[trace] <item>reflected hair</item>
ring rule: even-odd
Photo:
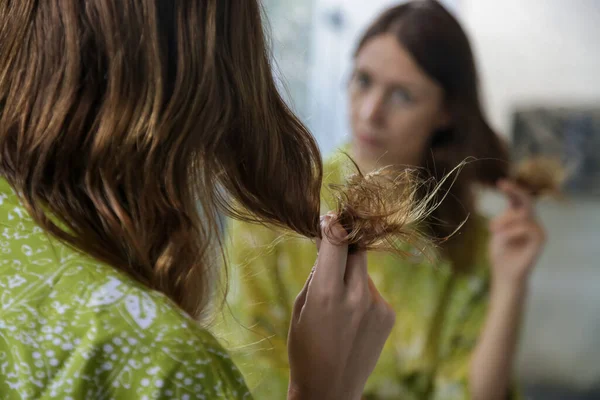
[[[443,242],[443,249],[453,262],[454,269],[459,271],[471,266],[474,251],[468,252],[465,243],[472,241],[471,220],[463,221],[475,212],[475,197],[473,191],[475,184],[494,186],[499,180],[510,176],[511,170],[506,144],[491,128],[484,114],[480,101],[478,77],[474,56],[467,36],[457,20],[437,0],[414,0],[386,10],[369,26],[359,41],[355,54],[359,53],[367,42],[383,34],[393,34],[400,45],[408,51],[422,70],[443,89],[445,104],[451,116],[450,126],[433,133],[418,170],[422,179],[434,178],[440,180],[469,157],[477,160],[467,163],[455,180],[447,180],[441,189],[446,195],[441,205],[427,216],[428,232],[435,238]],[[461,225],[460,235],[451,236]],[[426,190],[420,194],[419,200],[427,196]],[[523,179],[521,184],[527,184],[527,180]]]
[[[500,179],[512,179],[535,196],[547,194],[558,194],[566,176],[562,165],[552,158],[535,157],[514,165],[510,163],[507,145],[491,128],[484,114],[480,99],[478,75],[475,60],[468,37],[455,17],[436,0],[414,0],[391,8],[381,14],[367,29],[359,41],[355,54],[359,53],[366,43],[379,35],[391,33],[412,56],[418,64],[444,91],[445,103],[451,116],[450,125],[433,133],[427,150],[415,175],[422,181],[434,180],[439,183],[433,192],[443,193],[442,200],[436,201],[434,206],[424,217],[430,235],[442,245],[442,249],[450,259],[456,271],[463,271],[472,266],[475,248],[466,244],[475,240],[472,235],[477,233],[468,217],[476,212],[474,185],[495,186]],[[431,186],[419,185],[415,203],[431,197]],[[459,171],[452,180],[447,175]]]

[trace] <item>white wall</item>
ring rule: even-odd
[[[339,145],[347,132],[346,113],[346,99],[344,87],[348,74],[352,50],[361,29],[384,8],[393,2],[389,0],[373,0],[369,1],[359,0],[316,0],[316,6],[313,39],[313,68],[311,72],[311,80],[309,84],[309,98],[312,102],[309,106],[309,117],[307,123],[317,138],[322,151],[325,155],[329,153]],[[339,16],[339,22],[338,26],[331,20]]]
[[[516,105],[533,103],[566,105],[570,103],[581,104],[600,101],[600,0],[460,0],[460,14],[474,46],[480,69],[487,107],[492,123],[500,132],[508,133],[510,126],[510,115]]]

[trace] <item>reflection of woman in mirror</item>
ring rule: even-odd
[[[441,245],[440,258],[434,262],[425,260],[417,267],[399,258],[384,254],[368,254],[369,270],[375,282],[396,311],[398,320],[374,373],[368,382],[365,397],[377,399],[505,399],[514,392],[511,375],[528,278],[544,241],[544,231],[534,217],[532,199],[525,190],[507,179],[507,152],[501,140],[490,128],[481,109],[474,58],[467,37],[458,22],[437,1],[414,1],[390,9],[373,22],[359,42],[355,55],[353,72],[348,90],[352,133],[352,139],[347,150],[364,172],[389,164],[421,167],[423,176],[440,178],[467,157],[480,159],[462,170],[442,204],[429,218],[427,229],[441,240],[453,232],[468,215],[468,220],[459,232]],[[304,281],[307,266],[316,258],[312,245],[300,239],[278,240],[278,233],[267,228],[238,223],[233,226],[232,257],[243,270],[234,308],[254,317],[240,320],[251,329],[241,331],[242,338],[229,339],[243,345],[264,339],[255,353],[252,346],[240,348],[241,365],[264,366],[263,374],[249,373],[248,378],[266,398],[277,398],[277,390],[284,390],[288,376],[285,349],[289,305]],[[477,214],[474,190],[479,184],[497,187],[509,200],[508,208],[490,222]],[[343,182],[347,163],[345,157],[335,156],[325,165],[326,184]],[[328,199],[325,195],[322,207],[328,208]]]

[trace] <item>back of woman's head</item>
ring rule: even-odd
[[[357,55],[368,41],[380,35],[392,33],[402,47],[408,51],[420,68],[443,89],[445,106],[449,114],[449,125],[432,134],[429,147],[423,156],[422,165],[426,174],[440,178],[461,163],[465,158],[473,157],[479,160],[466,166],[450,187],[450,180],[447,188],[449,194],[439,208],[431,215],[430,220],[434,233],[439,237],[443,237],[454,231],[474,207],[471,190],[474,183],[493,185],[499,179],[507,176],[509,167],[507,151],[503,142],[492,130],[485,119],[479,98],[478,79],[473,53],[467,37],[457,20],[436,0],[415,0],[389,9],[373,22],[360,40],[357,50]]]
[[[172,1],[150,0],[22,0],[0,2],[0,175],[5,177],[17,191],[36,220],[49,231],[71,245],[130,274],[151,287],[164,292],[192,315],[203,309],[210,294],[209,246],[216,232],[215,216],[219,207],[233,214],[240,214],[223,197],[226,192],[255,217],[284,225],[311,236],[318,225],[321,167],[319,151],[312,137],[282,102],[272,78],[261,23],[261,10],[256,0],[188,0]],[[203,219],[198,216],[197,201],[201,203]]]

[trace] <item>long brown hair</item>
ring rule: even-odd
[[[208,0],[201,1],[117,0],[89,1],[70,0],[50,1],[19,0],[0,3],[0,172],[20,195],[33,216],[46,230],[73,246],[134,276],[145,284],[166,294],[193,316],[205,308],[211,292],[210,248],[216,237],[216,215],[219,205],[235,215],[236,211],[224,194],[231,195],[257,218],[282,224],[302,233],[313,234],[318,224],[321,159],[315,140],[281,100],[273,80],[261,24],[261,10],[257,1]],[[47,210],[60,219],[57,225],[47,215]],[[197,210],[197,201],[202,205],[202,219]]]
[[[451,125],[447,128],[433,133],[429,146],[420,166],[425,176],[440,179],[467,158],[473,157],[479,160],[465,166],[454,181],[448,180],[444,191],[447,195],[443,202],[428,218],[429,225],[434,236],[442,240],[456,230],[475,209],[473,189],[474,184],[494,185],[499,179],[508,176],[509,169],[507,148],[501,139],[490,127],[483,113],[479,97],[478,78],[474,57],[467,36],[456,19],[436,0],[415,0],[389,9],[375,20],[360,39],[356,52],[357,55],[367,42],[377,36],[388,33],[394,34],[401,45],[411,54],[418,64],[444,91],[446,105],[451,115]],[[443,245],[458,269],[465,268],[470,262],[470,256],[465,256],[464,240],[468,240],[469,225],[468,220],[462,229],[463,234],[454,236]]]
[[[315,140],[282,101],[272,76],[261,20],[261,10],[257,0],[186,0],[172,1],[150,0],[22,0],[0,2],[0,175],[8,180],[31,214],[44,229],[67,244],[133,276],[147,286],[165,293],[190,315],[199,316],[211,298],[213,267],[219,265],[212,250],[221,247],[217,219],[219,210],[237,218],[275,224],[312,238],[320,236],[319,219],[322,160]],[[347,241],[359,249],[387,247],[395,237],[411,238],[407,225],[425,215],[431,202],[412,202],[411,178],[382,180],[385,191],[371,190],[360,175],[339,199],[340,218],[349,230]],[[397,199],[388,204],[382,196]]]

